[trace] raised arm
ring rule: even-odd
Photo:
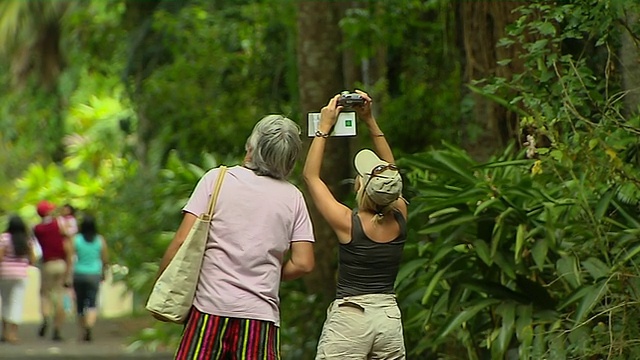
[[[375,151],[381,159],[389,163],[396,163],[391,149],[373,114],[371,109],[372,99],[367,93],[356,89],[355,92],[363,96],[366,100],[364,105],[358,106],[354,109],[358,112],[358,116],[367,126],[372,139]],[[405,218],[407,218],[407,203],[402,197],[396,201],[395,205]]]
[[[308,152],[303,171],[303,176],[310,194],[316,207],[338,236],[339,240],[345,242],[349,240],[351,227],[350,214],[351,212],[349,208],[337,201],[327,186],[320,177],[320,173],[323,157],[325,147],[328,136],[336,122],[338,114],[342,110],[342,106],[337,106],[337,101],[340,95],[335,95],[326,106],[322,108],[318,132],[312,142]]]
[[[390,163],[396,163],[391,149],[383,133],[377,123],[371,109],[372,99],[367,93],[359,90],[354,91],[365,98],[365,104],[355,108],[358,114],[359,119],[365,123],[369,130],[370,135],[372,139],[375,151],[381,159]]]

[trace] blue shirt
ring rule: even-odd
[[[96,275],[100,275],[102,272],[102,265],[103,267],[101,252],[102,254],[102,238],[98,235],[90,242],[86,240],[82,234],[78,233],[74,239],[74,245],[77,259],[76,261],[74,270],[75,274]]]

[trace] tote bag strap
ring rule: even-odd
[[[208,210],[205,219],[209,221],[212,219],[214,211],[215,205],[217,201],[223,180],[225,175],[227,171],[227,167],[223,165],[219,167],[219,173],[216,180],[210,200],[209,199]]]

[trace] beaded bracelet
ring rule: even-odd
[[[315,135],[316,137],[327,138],[330,136],[328,133],[325,133],[319,130],[318,129],[315,133]]]

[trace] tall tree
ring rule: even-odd
[[[299,95],[301,104],[302,117],[306,119],[308,112],[316,112],[327,103],[330,98],[343,88],[342,56],[339,47],[341,39],[340,29],[338,25],[340,9],[335,2],[325,1],[300,1],[297,10],[297,30],[298,34],[297,45]],[[322,294],[327,301],[334,296],[335,280],[335,252],[337,240],[332,230],[312,204],[310,204],[310,210],[314,225],[316,238],[316,270],[306,278],[306,284],[310,292]],[[329,140],[326,148],[322,175],[336,198],[343,199],[350,189],[340,184],[350,176],[349,157],[349,143],[346,139],[337,138]]]
[[[458,11],[460,30],[460,40],[465,53],[465,68],[464,79],[466,84],[476,80],[491,78],[495,76],[510,79],[512,75],[521,72],[524,64],[518,58],[518,46],[500,47],[496,46],[499,40],[506,35],[506,26],[517,19],[518,14],[512,11],[523,4],[516,1],[460,1]],[[517,115],[490,99],[474,94],[474,103],[473,119],[468,119],[470,123],[466,126],[467,130],[475,125],[481,129],[480,134],[476,137],[467,135],[463,142],[465,149],[473,156],[478,159],[485,159],[503,147],[508,140],[514,136],[517,126]],[[498,61],[511,58],[512,62],[505,66],[498,66]]]
[[[640,90],[637,89],[640,82],[640,39],[638,36],[637,25],[640,18],[640,7],[636,4],[627,3],[627,8],[621,21],[624,26],[621,39],[620,60],[622,67],[622,73],[623,87],[627,92],[624,102],[625,115],[629,116],[640,113]]]
[[[33,124],[43,124],[42,133],[46,134],[47,140],[46,145],[52,146],[47,149],[54,161],[61,161],[64,155],[64,148],[62,141],[64,134],[64,120],[63,109],[66,103],[57,85],[57,80],[63,69],[65,61],[61,47],[62,27],[61,19],[69,7],[68,1],[57,1],[53,0],[37,1],[6,0],[0,3],[0,55],[9,62],[13,88],[22,88],[26,86],[27,79],[34,74],[38,83],[50,94],[48,101],[52,116],[46,119],[33,119]]]

